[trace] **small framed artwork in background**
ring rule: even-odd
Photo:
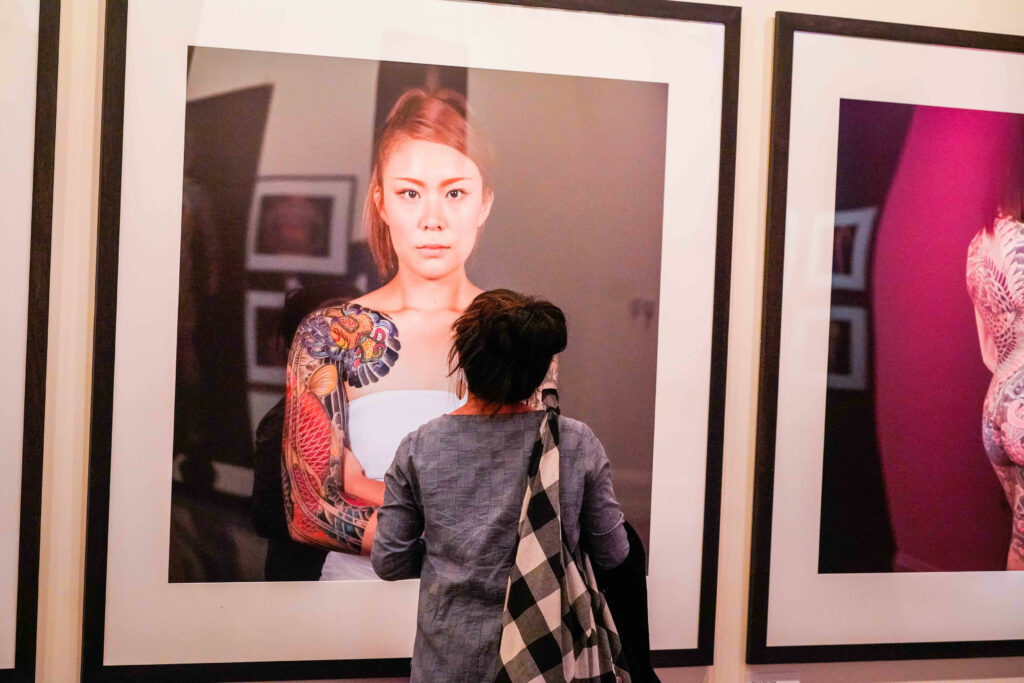
[[[321,177],[281,176],[257,178],[253,194],[253,202],[249,212],[250,225],[247,234],[247,269],[257,271],[324,272],[339,275],[346,273],[354,212],[355,176]]]

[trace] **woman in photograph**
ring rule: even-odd
[[[979,232],[970,243],[967,261],[967,285],[974,307],[983,361],[993,375],[983,406],[982,434],[986,451],[1001,484],[1012,512],[1012,527],[1006,569],[1024,571],[1024,314],[1024,214],[1020,193],[1012,193],[1000,209],[994,223]]]
[[[376,510],[384,496],[383,477],[402,438],[430,419],[458,408],[464,399],[446,364],[452,325],[481,290],[468,279],[465,266],[493,203],[489,145],[469,119],[465,97],[446,89],[431,94],[418,89],[404,92],[387,117],[376,146],[364,213],[370,247],[386,285],[346,304],[315,311],[302,320],[289,353],[283,451],[283,480],[287,521],[293,539],[330,549],[320,580],[375,578],[368,556],[376,523]]]

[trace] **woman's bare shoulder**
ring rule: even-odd
[[[367,294],[351,297],[341,297],[324,302],[317,308],[307,313],[304,317],[304,322],[320,318],[337,318],[352,315],[362,311],[373,312],[387,317],[386,297],[380,296],[381,288]]]
[[[375,382],[388,373],[397,360],[400,344],[396,325],[387,315],[354,301],[329,304],[308,314],[299,326],[292,344],[292,357],[340,363],[348,384],[356,388]]]
[[[364,308],[368,308],[386,314],[395,310],[396,306],[395,295],[392,287],[388,287],[390,283],[381,287],[359,296],[352,299],[349,304]]]

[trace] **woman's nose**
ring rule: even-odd
[[[424,213],[422,219],[422,228],[428,230],[443,230],[446,226],[443,202],[441,199],[429,193],[425,198],[424,207]]]

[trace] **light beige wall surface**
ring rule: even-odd
[[[256,176],[285,175],[356,175],[357,180],[354,197],[365,197],[373,140],[373,122],[355,102],[374,101],[379,62],[371,60],[345,60],[313,59],[300,55],[284,55],[235,50],[197,48],[194,52],[185,97],[191,101],[246,88],[272,84],[277,96],[272,98]],[[345,136],[331,134],[338,129],[347,131]],[[308,102],[316,102],[316,107],[303,107]],[[329,118],[320,114],[330,112]],[[303,135],[293,134],[301,130]]]
[[[48,369],[45,437],[37,674],[40,681],[73,681],[79,677],[92,341],[102,59],[102,0],[63,0],[62,4]],[[767,173],[772,49],[773,13],[781,10],[1024,35],[1024,1],[1013,0],[735,0],[743,8],[736,193],[725,434],[718,603],[714,667],[660,671],[664,682],[738,683],[747,679],[744,651],[751,525],[760,308]],[[1024,657],[968,660],[852,663],[756,667],[757,671],[787,671],[803,682],[1024,681]]]

